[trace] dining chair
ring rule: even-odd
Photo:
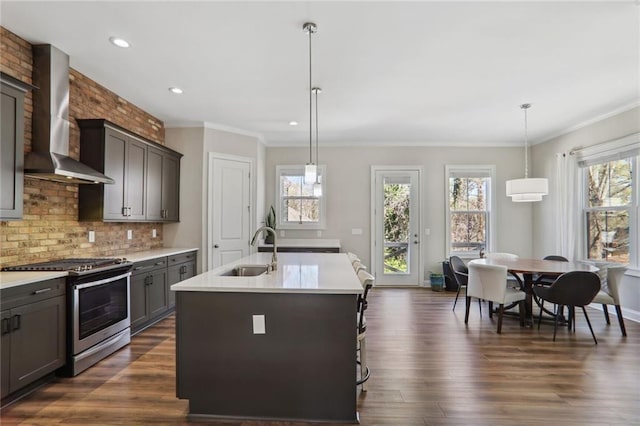
[[[545,285],[547,286],[553,284],[557,278],[557,276],[540,274],[535,279],[533,285]],[[548,255],[543,258],[543,260],[559,261],[564,262],[568,262],[568,259],[562,256],[558,255]]]
[[[597,345],[597,340],[593,331],[585,306],[591,303],[601,288],[599,276],[595,272],[579,271],[572,271],[560,275],[551,286],[546,287],[542,286],[534,286],[533,291],[541,300],[543,305],[545,300],[559,306],[555,316],[554,325],[553,341],[555,341],[558,323],[563,306],[567,306],[569,310],[569,329],[572,325],[575,332],[575,306],[581,307],[595,343]],[[541,309],[538,322],[538,328],[539,330],[542,317],[542,309]]]
[[[489,252],[484,255],[485,259],[506,260],[515,260],[519,259],[519,256],[515,254],[503,252]],[[524,291],[524,286],[522,277],[513,272],[508,271],[507,284],[510,287],[518,287]]]
[[[352,264],[356,261],[360,261],[359,257],[356,254],[351,252],[346,252],[347,256]]]
[[[497,334],[501,333],[505,304],[519,303],[520,322],[521,326],[524,326],[525,318],[525,300],[526,296],[525,292],[518,288],[511,288],[506,285],[507,279],[507,267],[500,265],[491,265],[476,263],[476,260],[472,260],[468,265],[469,274],[466,295],[467,300],[465,318],[465,324],[467,324],[469,315],[471,297],[487,300],[491,303],[499,303],[498,314]]]
[[[366,341],[366,333],[367,323],[365,315],[365,312],[368,306],[367,296],[373,286],[375,281],[375,277],[364,270],[360,270],[357,274],[363,288],[363,293],[358,296],[357,307],[357,342],[356,351],[359,352],[359,361],[357,361],[360,366],[360,376],[355,385],[362,385],[362,390],[364,393],[367,389],[365,383],[369,378],[371,372],[367,364]]]
[[[367,267],[363,265],[359,259],[357,260],[355,260],[352,264],[353,268],[356,273],[356,274],[361,270],[366,270],[367,268]]]
[[[620,286],[622,278],[627,268],[623,265],[617,265],[607,264],[606,282],[601,282],[601,289],[596,295],[591,303],[595,303],[602,304],[606,322],[609,326],[610,322],[607,305],[614,305],[615,307],[621,332],[623,336],[627,335],[622,314],[620,300]]]
[[[452,310],[456,311],[455,310],[456,304],[462,287],[466,288],[468,280],[468,269],[465,263],[460,257],[456,256],[451,256],[449,260],[450,268],[452,269],[456,283],[458,287]]]

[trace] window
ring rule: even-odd
[[[318,166],[319,180],[322,187],[322,196],[314,196],[313,185],[304,184],[304,166],[276,166],[277,184],[277,210],[278,226],[283,229],[324,229],[325,225],[326,176],[325,166]]]
[[[487,251],[492,249],[494,217],[491,213],[493,209],[493,187],[495,179],[495,166],[446,166],[447,206],[447,252],[451,255],[455,255],[463,257],[477,257],[481,249]]]
[[[623,158],[594,164],[585,167],[586,198],[585,196],[586,245],[588,258],[620,263],[630,263],[631,247],[630,232],[635,228],[632,224],[634,197],[634,186],[633,171],[636,166],[636,157]]]
[[[640,243],[638,234],[640,229],[640,184],[637,171],[640,165],[640,133],[635,133],[624,137],[585,148],[575,151],[578,166],[582,169],[582,222],[582,230],[581,235],[584,247],[582,255],[590,259],[628,264],[635,275],[639,273],[640,259]]]

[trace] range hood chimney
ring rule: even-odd
[[[41,89],[33,91],[33,116],[32,151],[25,156],[24,171],[25,176],[40,179],[68,183],[87,183],[92,184],[101,183],[114,184],[114,180],[82,163],[69,157],[69,59],[68,55],[51,45],[34,45],[33,50],[33,84]]]

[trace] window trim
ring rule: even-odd
[[[450,251],[451,245],[451,215],[449,195],[449,180],[450,176],[453,172],[472,173],[488,173],[490,180],[490,184],[487,191],[487,203],[488,227],[486,247],[483,249],[487,252],[494,250],[496,238],[496,175],[496,165],[445,165],[445,177],[444,181],[445,195],[445,251],[447,259],[453,255],[463,258],[477,258],[479,255],[479,251],[468,251],[462,252]]]
[[[293,172],[304,177],[304,165],[295,165],[276,165],[275,190],[275,201],[277,221],[277,225],[279,229],[290,230],[326,230],[326,211],[327,189],[327,180],[326,165],[318,165],[317,169],[321,176],[322,195],[318,197],[311,196],[302,198],[319,199],[319,221],[316,223],[298,223],[286,222],[282,220],[284,216],[282,213],[282,200],[280,184],[280,179],[283,173],[287,172],[289,173]]]

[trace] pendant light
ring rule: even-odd
[[[506,181],[506,195],[512,198],[512,202],[534,202],[541,201],[543,196],[548,194],[548,180],[545,178],[528,178],[528,144],[527,111],[532,105],[527,103],[520,106],[524,113],[525,158],[525,175],[523,179],[515,179]]]
[[[322,93],[322,89],[315,86],[312,90],[315,96],[315,112],[316,146],[316,164],[319,168],[319,158],[318,153],[319,149],[318,122],[318,93]],[[319,170],[317,170],[315,182],[313,186],[313,195],[317,197],[322,197],[322,186],[320,180],[320,175]]]
[[[305,165],[304,183],[309,185],[315,183],[317,179],[317,167],[315,163],[313,163],[312,152],[312,97],[313,93],[312,82],[312,34],[317,33],[317,27],[315,23],[308,22],[303,25],[303,29],[309,36],[309,118],[309,163]]]

